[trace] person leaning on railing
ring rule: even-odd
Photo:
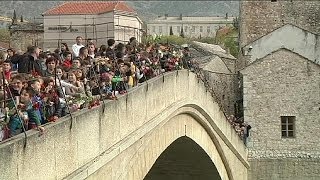
[[[45,68],[49,71],[45,74],[50,77],[38,75],[43,75],[37,68],[37,53],[39,49],[35,47],[29,48],[28,52],[22,56],[13,58],[14,62],[19,64],[20,72],[24,72],[31,73],[31,77],[14,75],[9,83],[10,89],[14,95],[10,96],[4,96],[3,99],[17,100],[18,110],[11,108],[12,114],[7,113],[11,123],[9,126],[12,136],[19,133],[23,128],[18,123],[22,120],[24,125],[29,126],[30,129],[37,129],[42,132],[44,131],[43,124],[47,122],[60,120],[58,118],[68,114],[72,116],[72,112],[85,108],[91,108],[99,105],[99,100],[108,99],[117,100],[117,95],[126,93],[130,88],[148,80],[169,70],[177,70],[182,68],[182,57],[176,52],[181,52],[167,44],[162,45],[158,45],[150,43],[146,46],[139,45],[138,42],[133,40],[130,44],[126,46],[119,42],[114,48],[114,40],[108,40],[108,52],[106,46],[102,46],[97,52],[92,60],[93,53],[88,60],[88,53],[85,47],[81,49],[81,58],[72,58],[70,52],[65,51],[61,60],[51,53],[44,57],[47,63]],[[27,57],[31,57],[34,59],[22,59]],[[9,106],[8,102],[5,106]]]

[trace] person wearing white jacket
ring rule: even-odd
[[[76,37],[76,44],[72,45],[72,49],[74,57],[78,57],[79,55],[80,48],[84,47],[84,45],[82,45],[82,38],[83,37],[80,36]]]

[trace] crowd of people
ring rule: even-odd
[[[232,126],[243,141],[245,145],[247,143],[247,139],[249,136],[249,132],[251,128],[251,127],[248,123],[244,122],[243,116],[242,118],[236,118],[235,116],[231,115],[226,117],[228,121]]]
[[[8,49],[8,53],[7,57],[0,65],[1,86],[0,93],[1,107],[0,118],[0,141],[31,129],[36,129],[43,133],[45,129],[42,125],[51,122],[56,121],[60,118],[68,114],[84,108],[92,108],[99,105],[102,100],[107,99],[116,100],[118,94],[125,94],[131,88],[149,79],[168,71],[186,68],[190,63],[184,62],[182,57],[188,55],[188,48],[183,49],[167,44],[163,45],[159,44],[140,44],[133,36],[127,44],[119,43],[117,45],[114,39],[109,39],[106,45],[101,45],[98,49],[90,39],[83,45],[83,40],[80,36],[76,38],[76,43],[69,48],[68,44],[64,43],[53,52],[43,52],[39,47],[33,46],[29,46],[26,53],[17,53],[12,49]]]
[[[68,44],[62,43],[54,52],[42,51],[40,47],[30,46],[25,53],[17,52],[13,49],[8,49],[6,58],[0,62],[0,142],[6,139],[31,129],[39,130],[42,134],[45,130],[42,125],[47,123],[56,121],[62,117],[84,108],[92,108],[100,105],[100,102],[105,99],[116,100],[118,94],[125,94],[131,88],[165,72],[182,69],[192,69],[197,75],[200,71],[195,71],[196,63],[191,62],[190,53],[188,47],[182,48],[168,44],[157,44],[153,43],[143,44],[139,43],[134,37],[129,39],[129,43],[125,44],[121,43],[116,44],[115,39],[109,39],[106,45],[102,45],[98,48],[90,39],[83,45],[83,40],[80,36],[76,38],[76,43],[69,48]],[[228,120],[233,125],[240,137],[246,137],[248,133],[247,128],[242,122],[238,122],[236,118],[230,116]]]

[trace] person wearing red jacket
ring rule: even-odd
[[[2,66],[2,72],[3,70],[4,74],[6,80],[10,80],[11,78],[11,64],[9,60],[5,60],[5,62],[4,60],[2,64],[1,68]]]
[[[66,52],[62,55],[64,56],[64,61],[62,63],[62,67],[66,70],[70,69],[72,66],[72,56],[71,52]]]

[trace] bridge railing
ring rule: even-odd
[[[58,121],[44,125],[47,130],[45,134],[39,137],[39,131],[27,131],[28,143],[25,148],[23,134],[17,135],[9,141],[0,145],[0,179],[22,179],[27,176],[30,179],[61,179],[85,165],[103,153],[107,153],[116,147],[118,154],[129,146],[131,142],[124,139],[133,135],[135,131],[158,115],[166,116],[162,112],[173,107],[180,107],[179,103],[188,102],[196,103],[203,107],[209,106],[214,108],[214,102],[210,100],[205,88],[197,82],[196,76],[193,73],[186,70],[167,73],[152,79],[134,88],[127,94],[120,96],[116,101],[105,101],[105,103],[94,109],[85,109],[74,113],[73,120],[69,117],[63,117]],[[221,110],[220,113],[215,113],[215,118],[217,125],[224,133],[225,140],[230,139],[231,143],[242,155],[247,153],[240,139],[234,138],[237,135],[225,119]],[[70,130],[71,121],[74,124]],[[120,143],[125,144],[121,146],[116,145]],[[207,109],[209,113],[212,110]]]

